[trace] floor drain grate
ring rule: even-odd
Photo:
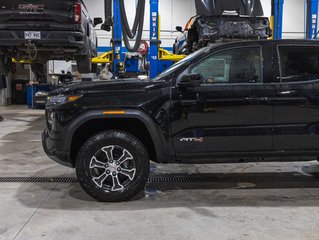
[[[313,176],[309,176],[293,173],[278,174],[272,173],[266,174],[198,174],[191,175],[181,174],[175,174],[153,175],[149,177],[148,182],[150,184],[167,184],[171,183],[176,184],[207,183],[254,183],[258,184],[273,183],[319,183],[319,179]],[[77,183],[77,177],[0,177],[0,183]]]
[[[74,177],[0,177],[0,183],[73,183],[77,182],[77,179]]]
[[[267,183],[278,182],[297,183],[295,182],[301,183],[318,182],[319,184],[319,179],[312,177],[300,175],[270,175],[272,174],[266,175],[236,175],[226,175],[225,176],[221,175],[220,176],[216,175],[206,175],[172,176],[153,176],[149,178],[148,182],[151,183],[210,183],[243,183],[247,182],[252,183]]]

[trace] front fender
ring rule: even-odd
[[[74,135],[78,128],[82,126],[91,120],[100,119],[136,119],[142,122],[145,126],[149,133],[152,140],[154,144],[157,157],[158,161],[163,162],[167,161],[169,157],[169,147],[167,141],[166,141],[163,133],[160,128],[154,121],[154,120],[145,113],[141,111],[135,110],[124,110],[124,114],[120,113],[109,114],[105,114],[105,110],[95,110],[89,111],[84,113],[76,118],[70,125],[68,129],[68,133],[67,133],[65,142],[70,151],[71,148],[72,140]]]

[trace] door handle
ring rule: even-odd
[[[297,92],[293,90],[289,91],[283,91],[279,92],[279,95],[283,96],[288,95],[294,94]]]

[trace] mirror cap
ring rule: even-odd
[[[180,82],[179,85],[181,87],[187,88],[198,87],[203,83],[203,79],[201,74],[187,74],[189,75],[185,75],[182,77]]]

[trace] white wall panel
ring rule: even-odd
[[[284,10],[283,25],[283,38],[304,38],[305,24],[305,1],[303,0],[285,0]]]
[[[269,17],[271,16],[271,0],[261,0],[261,1],[263,8],[264,12],[264,16]]]

